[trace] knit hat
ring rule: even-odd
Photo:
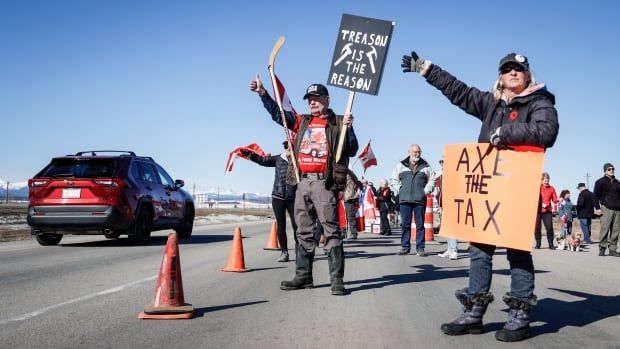
[[[603,167],[604,169],[605,172],[609,167],[614,167],[614,165],[610,163],[605,163]]]

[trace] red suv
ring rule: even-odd
[[[184,180],[173,181],[166,171],[150,157],[136,156],[134,152],[124,151],[88,151],[66,156],[53,158],[49,164],[29,181],[29,206],[27,220],[33,234],[41,245],[57,245],[65,234],[90,235],[102,234],[109,238],[116,238],[125,234],[137,243],[148,243],[152,230],[175,229],[181,239],[189,238],[192,234],[194,215],[194,203],[191,195],[182,189]]]

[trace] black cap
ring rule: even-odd
[[[578,182],[577,189],[584,187],[586,187],[585,183],[581,183],[583,182],[579,183]]]
[[[605,163],[603,167],[605,172],[607,169],[607,168],[612,167],[614,167],[614,165],[610,163]]]
[[[527,57],[523,55],[515,53],[510,53],[500,60],[499,66],[498,70],[501,70],[503,66],[509,63],[513,63],[520,66],[526,70],[527,71],[529,71],[529,63]]]
[[[307,89],[307,91],[303,98],[304,100],[308,98],[310,95],[319,96],[329,96],[328,90],[327,89],[324,85],[320,84],[311,84]]]

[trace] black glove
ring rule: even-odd
[[[401,67],[402,67],[404,73],[413,72],[421,73],[421,70],[429,68],[427,62],[423,59],[419,57],[415,51],[412,51],[410,56],[405,54],[402,59]]]
[[[242,149],[241,148],[240,153],[243,157],[249,157],[251,152],[250,150],[246,149]]]

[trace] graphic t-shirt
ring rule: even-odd
[[[328,150],[329,150],[327,142],[325,129],[327,124],[327,120],[317,117],[313,117],[302,137],[301,143],[298,156],[299,168],[302,173],[321,173],[325,172],[327,168]]]

